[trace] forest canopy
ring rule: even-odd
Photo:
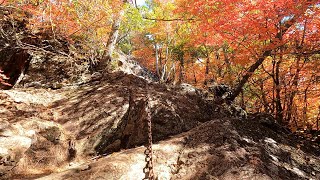
[[[114,51],[121,51],[129,55],[135,56],[143,65],[154,72],[159,78],[161,83],[175,84],[188,83],[198,87],[205,87],[207,80],[212,79],[221,84],[229,85],[233,90],[232,98],[249,112],[264,112],[273,114],[280,123],[288,126],[293,130],[304,128],[319,130],[320,108],[320,13],[320,2],[315,0],[277,0],[271,1],[255,0],[149,0],[142,4],[137,4],[137,0],[0,0],[0,6],[21,10],[27,13],[11,14],[15,19],[27,19],[27,28],[33,34],[51,33],[50,40],[63,39],[78,53],[72,53],[73,57],[80,60],[82,64],[90,63],[97,64],[114,58]],[[6,77],[0,74],[0,83]]]

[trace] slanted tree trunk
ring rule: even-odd
[[[119,35],[119,31],[123,15],[124,15],[124,10],[125,10],[122,6],[122,9],[115,15],[112,26],[111,31],[109,35],[109,38],[106,46],[106,61],[110,60],[114,51],[117,41]],[[128,2],[127,0],[123,0],[123,5]]]
[[[276,49],[283,45],[282,44],[278,42],[281,42],[282,37],[287,31],[297,20],[303,13],[302,13],[295,16],[290,20],[286,21],[285,23],[280,25],[279,31],[276,35],[272,41],[273,42],[277,42],[274,44],[274,48],[265,50],[261,52],[261,55],[260,55],[255,63],[251,65],[238,84],[234,89],[232,95],[230,96],[230,100],[233,101],[240,93],[242,89],[245,84],[255,71],[264,61],[266,57],[271,56],[271,52]],[[307,5],[305,8],[306,11],[307,7]]]
[[[271,50],[267,50],[262,53],[261,57],[259,57],[257,61],[252,65],[250,67],[247,71],[233,91],[232,95],[230,96],[230,100],[233,101],[241,92],[243,87],[248,80],[252,75],[257,68],[262,64],[265,58],[271,55]]]

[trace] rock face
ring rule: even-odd
[[[124,149],[132,148],[146,143],[145,112],[145,105],[148,101],[152,115],[153,137],[157,142],[170,136],[184,132],[208,120],[215,112],[206,110],[201,99],[195,95],[181,94],[174,89],[161,84],[151,83],[135,76],[119,72],[112,74],[105,74],[101,80],[92,82],[76,87],[67,87],[58,90],[29,88],[0,91],[1,98],[0,105],[0,116],[4,119],[3,128],[8,129],[5,124],[10,125],[14,124],[21,127],[19,133],[13,133],[9,136],[4,134],[0,143],[7,144],[3,147],[9,147],[10,138],[22,137],[18,140],[24,140],[29,143],[22,146],[17,146],[20,152],[7,152],[8,148],[2,149],[3,157],[7,156],[14,157],[17,166],[13,170],[7,169],[2,172],[8,176],[13,175],[19,178],[19,174],[30,173],[23,167],[27,165],[33,168],[34,173],[48,173],[60,168],[67,166],[70,161],[81,161],[92,156],[112,153]],[[32,136],[28,135],[29,131],[34,132]],[[217,118],[220,114],[216,112]]]
[[[30,60],[29,59],[29,55],[26,51],[20,50],[22,51],[14,51],[6,50],[5,49],[6,53],[2,52],[0,52],[1,59],[3,60],[0,66],[0,69],[2,69],[7,78],[10,78],[5,82],[8,83],[12,86],[5,85],[1,85],[0,87],[3,89],[9,89],[16,84],[21,74],[24,74],[29,65]]]
[[[45,168],[49,169],[59,164],[63,163],[68,155],[66,149],[63,144],[58,141],[64,137],[61,137],[61,131],[57,125],[56,127],[53,123],[47,122],[33,118],[26,120],[22,120],[15,123],[10,123],[7,121],[2,121],[1,124],[7,123],[9,125],[1,130],[0,137],[0,173],[4,177],[8,176],[8,172],[15,172],[15,174],[25,173],[25,167],[32,167],[37,173],[37,169],[42,169],[44,164],[49,165]],[[51,131],[55,128],[56,132]]]
[[[95,72],[98,69],[103,72],[106,70],[111,70],[115,72],[124,72],[128,74],[133,74],[149,81],[158,81],[158,78],[149,70],[142,66],[131,57],[119,52],[115,53],[115,57],[110,63],[109,68],[104,66],[96,68],[98,59],[92,59],[88,60],[78,51],[82,51],[69,44],[67,40],[45,29],[33,32],[27,28],[28,20],[26,13],[15,8],[4,7],[0,6],[0,68],[9,79],[5,82],[12,85],[0,84],[0,89],[9,89],[13,87],[28,87],[43,88],[60,89],[67,86],[77,85],[99,80],[103,76],[96,75],[102,72]],[[14,17],[13,14],[18,15]]]
[[[2,167],[0,169],[0,174],[4,174],[5,172],[6,171],[11,169],[16,166],[17,162],[19,162],[21,158],[22,158],[24,154],[30,147],[32,143],[32,137],[35,133],[34,131],[30,130],[28,131],[22,127],[21,126],[20,124],[14,125],[10,125],[9,122],[2,120],[0,122],[2,125],[1,130],[0,128],[1,133],[0,142],[0,164],[2,164]]]
[[[262,126],[258,123],[255,124],[237,120],[237,119],[224,118],[222,119],[215,119],[205,123],[189,131],[160,142],[153,146],[154,152],[154,171],[157,179],[163,179],[247,179],[263,179],[267,180],[276,179],[320,179],[320,158],[315,154],[310,154],[290,145],[290,139],[284,137],[276,133],[271,129]],[[143,151],[144,147],[140,147],[129,150],[126,150],[97,160],[86,163],[73,169],[40,178],[41,180],[58,179],[143,179],[144,175],[143,170],[145,163]],[[268,136],[262,135],[264,133],[270,134]]]
[[[11,90],[0,91],[0,163],[0,170],[1,178],[9,178],[13,174],[25,174],[27,169],[36,173],[40,173],[49,172],[66,163],[66,160],[68,156],[67,148],[64,142],[66,141],[66,136],[61,125],[52,121],[51,117],[51,112],[47,112],[47,106],[53,101],[59,99],[59,97],[55,96],[47,90],[34,90],[36,89],[27,91]],[[47,166],[44,168],[44,163]]]
[[[123,72],[127,74],[132,74],[144,79],[150,82],[157,82],[160,80],[158,76],[155,74],[142,65],[133,57],[120,52],[119,52],[115,55],[116,57],[110,62],[111,66],[110,69],[115,72]]]
[[[75,139],[80,142],[83,153],[88,154],[96,153],[100,154],[109,153],[125,148],[129,148],[146,143],[145,134],[146,130],[144,120],[146,98],[146,94],[149,93],[150,99],[148,100],[151,107],[154,133],[155,140],[160,140],[172,135],[191,129],[201,122],[206,121],[210,114],[202,109],[196,96],[193,97],[180,95],[163,85],[153,85],[144,80],[133,75],[128,75],[121,73],[115,74],[111,74],[105,79],[103,83],[91,88],[87,87],[70,96],[69,99],[65,99],[56,102],[51,107],[61,114],[56,120],[68,130],[73,132]]]
[[[43,32],[34,36],[26,30],[26,19],[13,19],[8,15],[19,11],[0,7],[0,67],[10,79],[6,82],[15,86],[1,85],[0,89],[0,179],[142,179],[145,162],[144,147],[139,147],[147,142],[146,114],[150,112],[152,123],[152,135],[154,142],[154,154],[155,174],[158,179],[320,179],[320,170],[319,147],[315,147],[310,144],[296,144],[293,137],[271,118],[263,115],[246,116],[241,120],[237,118],[238,110],[234,107],[215,104],[209,97],[203,98],[208,94],[187,84],[176,86],[168,86],[156,83],[157,77],[130,57],[120,53],[110,62],[113,73],[106,73],[104,68],[99,72],[91,72],[87,69],[91,65],[73,66],[86,61],[70,57],[69,46],[63,39],[53,40],[49,33]]]
[[[13,9],[1,7],[0,8],[0,29],[1,27],[0,36],[0,60],[1,58],[0,64],[0,68],[9,79],[5,82],[13,85],[16,83],[21,74],[25,72],[28,67],[29,63],[29,55],[26,50],[25,50],[16,44],[21,44],[28,41],[28,38],[25,38],[27,33],[26,28],[26,19],[14,19],[8,15],[12,13]],[[10,89],[12,86],[5,85],[0,83],[0,89]],[[23,13],[16,10],[13,12],[21,15]]]
[[[0,89],[9,89],[21,82],[23,87],[25,85],[39,84],[46,85],[46,87],[54,86],[51,84],[54,83],[61,82],[63,79],[70,78],[70,74],[74,74],[74,71],[79,70],[76,68],[72,68],[71,61],[72,60],[66,61],[66,56],[68,49],[66,45],[66,41],[62,39],[52,40],[52,33],[42,32],[34,33],[27,29],[28,19],[28,15],[24,12],[16,8],[5,7],[1,6],[0,11],[0,68],[8,78],[5,82],[11,85],[0,84]],[[59,49],[60,54],[58,53],[52,53]],[[25,74],[29,74],[29,76],[24,77]]]
[[[146,143],[145,108],[148,102],[151,111],[153,135],[154,142],[161,142],[155,145],[155,171],[158,179],[226,179],[230,178],[243,179],[268,179],[319,178],[319,159],[313,147],[299,145],[304,151],[297,149],[287,132],[274,125],[272,120],[265,121],[263,115],[257,115],[240,120],[232,117],[228,110],[221,106],[202,100],[191,86],[171,87],[155,83],[151,83],[135,76],[119,72],[110,74],[104,74],[103,78],[75,87],[67,87],[57,90],[28,88],[0,91],[0,115],[2,119],[0,135],[0,154],[1,158],[0,169],[3,178],[12,179],[36,178],[50,174],[46,179],[74,179],[85,178],[94,179],[98,178],[109,179],[140,179],[144,176],[142,170],[145,164],[143,152],[144,148],[134,148]],[[106,157],[94,161],[90,159],[97,155]]]
[[[191,86],[171,87],[154,83],[149,83],[144,79],[118,72],[111,74],[105,74],[102,79],[76,87],[63,88],[58,90],[28,88],[0,91],[0,115],[2,119],[0,134],[0,172],[3,178],[12,179],[20,179],[42,177],[46,179],[98,179],[138,179],[144,177],[142,170],[145,164],[143,151],[143,147],[135,148],[146,143],[145,110],[147,101],[152,115],[153,142],[160,142],[154,145],[155,167],[156,176],[161,179],[282,179],[319,178],[320,164],[317,152],[313,146],[304,145],[296,146],[290,135],[268,117],[267,124],[264,115],[255,115],[241,120],[233,117],[224,107],[202,100]],[[96,155],[107,157],[96,160],[89,160]]]

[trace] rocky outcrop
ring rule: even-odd
[[[318,177],[319,171],[317,164],[320,160],[311,153],[318,152],[311,146],[299,146],[303,151],[296,148],[288,133],[277,126],[272,125],[273,120],[263,120],[264,116],[255,115],[245,119],[234,118],[225,107],[200,98],[196,89],[188,85],[173,87],[150,82],[132,75],[119,72],[110,74],[104,74],[102,78],[82,85],[66,87],[57,90],[32,88],[1,91],[0,114],[2,121],[0,142],[2,149],[0,149],[1,160],[0,167],[2,177],[12,179],[34,178],[55,173],[45,178],[58,179],[77,179],[77,177],[93,179],[101,177],[105,179],[134,177],[139,178],[143,176],[142,169],[145,165],[143,152],[143,148],[134,148],[145,144],[146,140],[145,115],[147,102],[151,114],[155,154],[155,173],[161,179],[182,179],[243,178],[267,178],[288,177],[299,178]],[[107,156],[95,162],[89,159]]]
[[[158,81],[158,78],[150,71],[135,61],[133,57],[124,54],[120,52],[115,52],[112,61],[108,63],[108,67],[105,66],[97,67],[100,56],[93,57],[89,60],[84,56],[85,52],[80,47],[76,47],[68,43],[67,39],[57,33],[53,33],[51,29],[27,29],[29,15],[27,13],[12,7],[4,7],[0,6],[0,70],[8,77],[3,84],[0,82],[0,89],[9,89],[13,87],[28,87],[41,88],[60,89],[67,86],[75,86],[97,80],[103,77],[96,74],[102,75],[105,71],[120,72],[124,72],[127,74],[132,74],[153,82]]]
[[[271,129],[265,127],[256,122],[250,122],[227,118],[214,119],[184,133],[174,136],[169,139],[159,142],[153,146],[154,152],[154,171],[157,179],[242,179],[263,179],[267,180],[276,179],[320,179],[320,161],[319,154],[307,153],[296,147],[290,139],[290,138],[276,133]],[[39,179],[44,180],[55,179],[59,180],[66,179],[144,179],[143,169],[145,165],[144,146],[132,149],[123,151],[95,160],[88,162],[66,171],[45,176]]]
[[[0,125],[0,169],[1,179],[5,179],[10,178],[12,174],[25,174],[27,169],[36,173],[52,172],[55,168],[67,165],[67,160],[68,154],[66,142],[68,136],[60,125],[52,121],[52,113],[46,111],[49,103],[60,98],[45,90],[29,90],[24,91],[14,90],[7,90],[3,91],[0,91]],[[45,163],[47,167],[43,167]]]
[[[56,124],[39,119],[34,118],[30,118],[27,120],[22,120],[15,123],[11,123],[2,120],[0,124],[7,124],[4,128],[4,125],[0,131],[0,173],[3,178],[10,177],[9,174],[13,172],[16,174],[22,174],[26,172],[26,167],[27,167],[36,172],[42,172],[45,170],[51,171],[57,167],[57,166],[65,164],[68,154],[65,145],[61,142],[65,141],[65,136],[61,133],[63,132],[60,127]],[[44,168],[44,163],[47,166]]]
[[[320,170],[319,147],[306,141],[298,144],[295,139],[270,116],[259,114],[249,116],[240,114],[244,111],[228,104],[215,104],[209,94],[188,84],[180,84],[180,86],[169,86],[156,83],[159,79],[153,73],[136,62],[134,58],[115,52],[108,68],[103,66],[95,70],[91,65],[96,59],[88,60],[76,57],[71,51],[68,42],[59,36],[51,37],[52,33],[44,31],[31,34],[26,28],[27,16],[15,8],[6,9],[0,6],[0,68],[10,79],[5,81],[11,85],[2,84],[0,89],[16,88],[9,90],[0,90],[0,179],[142,179],[146,159],[143,153],[145,147],[137,147],[147,143],[146,113],[151,115],[152,137],[154,141],[154,154],[155,174],[158,179],[320,179]],[[22,13],[21,18],[12,19],[12,13]]]
[[[69,99],[64,99],[56,102],[51,106],[56,112],[62,114],[55,120],[61,124],[69,131],[73,131],[74,137],[81,145],[79,147],[84,154],[101,154],[110,153],[125,148],[129,148],[146,143],[144,121],[145,123],[144,112],[147,93],[149,96],[148,102],[151,108],[154,133],[155,140],[160,140],[172,135],[186,131],[194,127],[201,122],[207,121],[211,113],[201,108],[201,104],[197,96],[187,96],[179,94],[164,85],[148,83],[147,81],[132,75],[128,75],[120,72],[115,74],[110,74],[103,80],[104,82],[89,88],[85,87],[79,91],[69,96]]]
[[[116,52],[112,60],[110,61],[109,66],[109,70],[113,72],[123,72],[127,74],[132,74],[139,77],[144,79],[150,82],[157,82],[160,80],[158,76],[157,78],[157,75],[145,67],[140,63],[139,63],[137,59],[132,56],[128,55],[125,54],[120,51]]]
[[[27,35],[28,33],[26,29],[27,20],[24,18],[19,19],[14,17],[10,16],[13,12],[23,17],[26,16],[22,11],[17,10],[13,8],[7,8],[0,6],[0,70],[2,70],[4,75],[5,75],[10,79],[5,80],[5,84],[0,84],[0,89],[10,89],[18,80],[21,74],[23,74],[28,67],[29,63],[29,55],[26,50],[22,48],[22,43],[28,41]]]
[[[74,58],[69,51],[69,45],[65,38],[62,37],[57,34],[53,34],[51,30],[44,29],[38,30],[34,29],[33,31],[27,28],[29,15],[25,12],[17,8],[4,6],[0,6],[0,69],[8,78],[4,84],[0,84],[0,89],[9,89],[14,86],[25,87],[34,86],[32,87],[54,88],[61,88],[59,84],[76,83],[80,78],[76,76],[84,72],[88,66],[78,64],[84,64],[89,61],[81,59]]]
[[[174,88],[159,84],[149,82],[135,76],[119,72],[111,74],[105,74],[102,79],[77,86],[64,87],[58,90],[30,88],[1,91],[0,114],[6,122],[23,127],[21,131],[33,131],[35,136],[29,137],[26,133],[12,135],[27,138],[30,143],[22,147],[17,146],[21,155],[17,156],[15,152],[9,153],[8,156],[17,157],[15,161],[18,165],[11,171],[3,171],[7,174],[22,174],[23,166],[27,165],[33,167],[33,171],[45,173],[51,172],[55,169],[67,166],[70,161],[78,162],[96,155],[107,155],[125,149],[136,147],[146,142],[145,113],[145,104],[148,102],[152,116],[153,137],[156,142],[170,136],[184,132],[208,120],[215,112],[207,110],[200,98],[193,93],[187,94],[181,94]],[[8,142],[11,136],[3,136],[3,142]],[[221,116],[216,111],[216,116]],[[58,152],[59,156],[53,154]]]

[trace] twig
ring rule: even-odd
[[[152,18],[144,16],[143,15],[143,19],[149,20],[162,21],[193,21],[196,19],[194,18],[190,18],[186,19],[180,18],[167,19],[161,18]]]
[[[21,43],[20,48],[26,50],[40,50],[44,52],[49,54],[53,54],[53,55],[57,53],[61,55],[65,56],[69,58],[74,59],[74,58],[69,55],[65,53],[60,51],[53,52],[43,49],[45,48],[37,47],[37,46],[25,43]],[[23,45],[25,46],[22,46]]]

